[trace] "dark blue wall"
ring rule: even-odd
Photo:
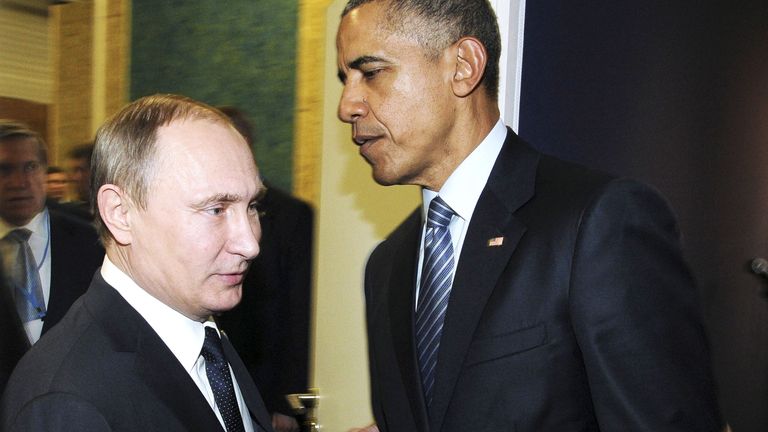
[[[747,271],[746,263],[754,256],[768,255],[768,90],[768,1],[727,1],[679,2],[648,0],[641,2],[540,0],[527,2],[519,135],[543,151],[613,173],[639,178],[658,187],[669,199],[680,219],[686,255],[700,284],[703,308],[713,350],[713,362],[724,413],[735,432],[768,430],[768,301],[759,293],[766,283]]]

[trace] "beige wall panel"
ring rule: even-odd
[[[92,139],[93,70],[93,33],[92,29],[93,11],[93,2],[88,0],[83,1],[50,7],[54,58],[54,102],[49,127],[56,132],[55,147],[59,149],[59,155],[64,155],[71,147]]]
[[[48,19],[46,11],[27,8],[13,7],[11,2],[0,2],[0,96],[21,99],[39,103],[48,104],[52,102],[52,88],[51,65],[49,57]]]
[[[322,101],[323,111],[319,115],[322,127],[322,146],[318,154],[320,162],[318,227],[316,276],[314,373],[313,383],[320,391],[319,421],[324,430],[345,431],[354,426],[361,426],[371,421],[367,351],[364,315],[363,282],[363,269],[368,256],[373,247],[419,204],[419,188],[402,186],[385,188],[377,185],[372,181],[370,168],[358,154],[358,148],[352,143],[349,125],[342,124],[336,117],[336,108],[341,92],[341,86],[336,77],[335,33],[345,0],[336,0],[328,9],[326,19],[324,58],[315,71],[324,75]]]

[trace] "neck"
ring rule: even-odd
[[[453,172],[480,144],[488,135],[500,117],[499,110],[495,102],[483,97],[483,104],[468,98],[458,111],[447,137],[446,146],[447,151],[439,166],[434,167],[433,174],[430,181],[425,182],[420,186],[437,192]]]

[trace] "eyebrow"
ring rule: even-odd
[[[241,201],[242,197],[238,194],[220,193],[211,196],[201,201],[194,204],[194,207],[203,208],[213,204],[231,203]]]
[[[267,186],[262,184],[261,188],[259,190],[256,195],[255,195],[251,201],[261,202],[264,199],[268,189]]]
[[[360,56],[346,65],[350,69],[360,70],[362,66],[369,63],[382,62],[386,62],[386,60],[380,57],[374,56],[364,56]],[[345,81],[346,75],[342,70],[339,70],[337,75],[339,79],[342,83]]]
[[[242,196],[238,194],[224,193],[217,193],[192,205],[201,209],[212,204],[229,203],[238,202],[243,200]],[[249,202],[258,202],[264,199],[268,189],[266,185],[261,184],[257,192],[250,198]]]

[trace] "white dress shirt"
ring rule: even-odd
[[[105,256],[104,262],[101,268],[101,274],[105,281],[117,290],[120,295],[143,317],[168,347],[198,387],[212,408],[224,428],[224,424],[220,411],[216,405],[213,392],[209,383],[205,368],[205,361],[201,354],[202,347],[205,337],[205,326],[217,328],[215,323],[211,320],[204,323],[192,320],[158,300],[136,284],[133,280]],[[230,371],[239,408],[243,419],[246,432],[250,432],[254,430],[248,410],[236,379],[230,367]]]
[[[507,131],[503,121],[499,119],[487,136],[460,164],[448,178],[438,193],[424,188],[422,190],[422,220],[426,222],[430,203],[438,194],[443,200],[454,212],[449,227],[454,253],[454,269],[457,269],[465,236],[478,200],[485,186],[500,151],[506,138]],[[424,254],[424,239],[427,225],[423,222],[416,285],[416,302],[418,302]]]
[[[0,219],[0,238],[3,238],[11,231],[18,228],[23,228],[28,229],[31,233],[28,242],[38,268],[38,272],[42,288],[45,306],[47,310],[50,296],[51,266],[50,223],[50,217],[46,207],[34,217],[27,225],[18,227],[9,225]],[[31,344],[37,343],[42,333],[43,323],[43,319],[35,319],[24,324],[24,329]],[[17,250],[9,254],[15,259]],[[3,251],[8,254],[11,251]]]

